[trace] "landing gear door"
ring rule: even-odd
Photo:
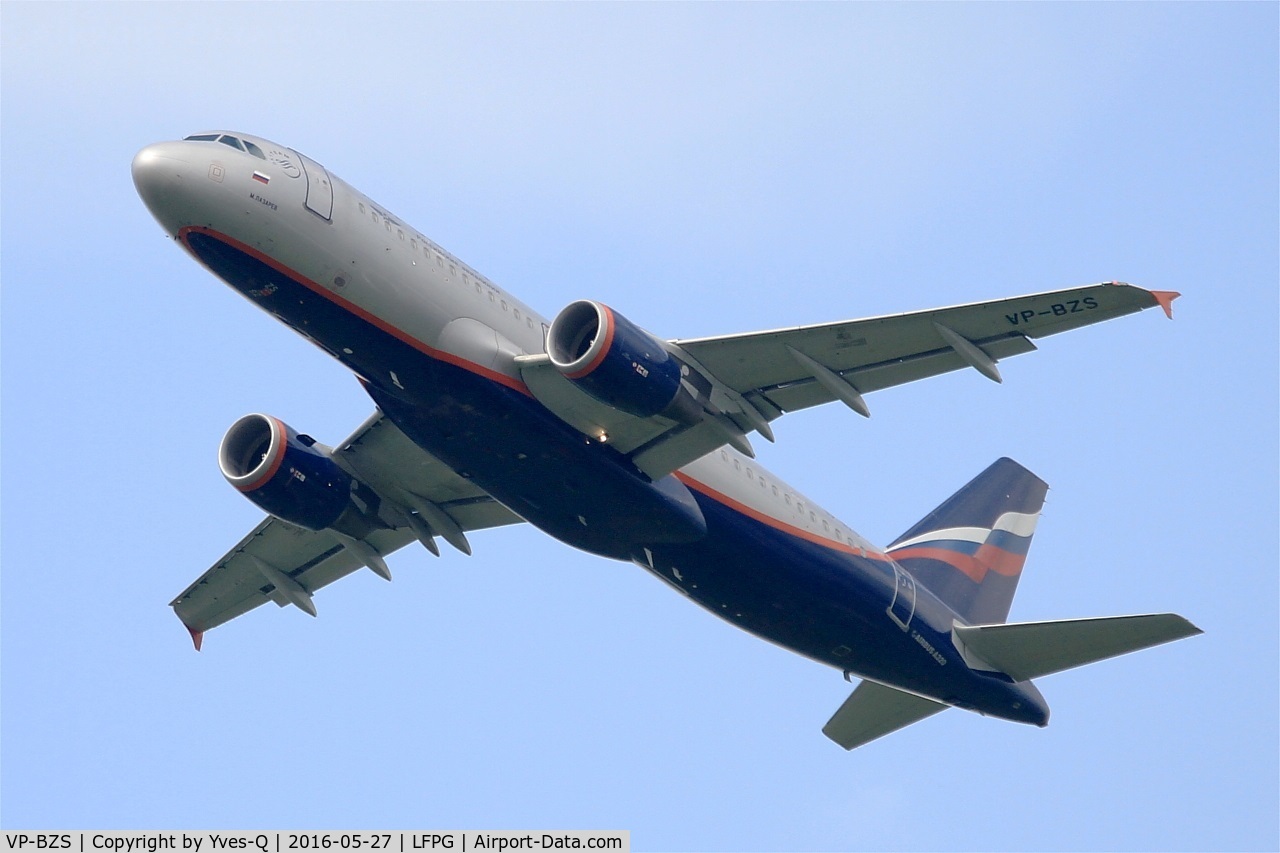
[[[327,221],[331,221],[333,206],[333,189],[330,177],[326,169],[320,164],[295,150],[303,165],[307,183],[305,205],[311,211]]]
[[[892,600],[886,611],[888,615],[902,630],[906,631],[913,617],[916,604],[916,586],[914,578],[894,562],[893,567],[895,579],[895,587]]]

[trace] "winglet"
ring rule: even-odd
[[[1172,302],[1182,295],[1178,292],[1168,291],[1147,291],[1153,296],[1168,318],[1172,320]]]
[[[204,631],[198,631],[184,624],[192,638],[195,649],[198,653],[201,649],[203,636]]]

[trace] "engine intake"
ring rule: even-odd
[[[603,304],[588,300],[571,302],[552,322],[548,335],[548,355],[553,366],[564,376],[600,402],[642,418],[660,414],[688,423],[699,416],[697,404],[681,384],[681,365],[666,349],[663,342]]]
[[[308,436],[300,434],[278,419],[262,414],[250,414],[236,421],[223,438],[219,451],[219,467],[228,482],[266,512],[293,524],[315,531],[336,526],[346,510],[352,506],[353,478]]]

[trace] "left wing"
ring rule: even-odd
[[[383,557],[417,538],[437,554],[434,536],[439,536],[466,553],[471,553],[464,532],[515,523],[523,520],[433,456],[419,448],[379,413],[374,414],[334,451],[333,458],[381,498],[380,516],[387,525],[359,541],[328,530],[314,532],[269,516],[171,603],[199,650],[203,632],[271,600],[281,607],[292,604],[315,616],[312,592],[364,566],[390,579]]]
[[[998,359],[1035,350],[1032,340],[1160,305],[1168,316],[1177,293],[1151,291],[1115,282],[1012,298],[909,313],[735,335],[670,341],[667,350],[682,363],[685,388],[705,410],[703,421],[690,425],[656,415],[646,418],[629,415],[596,400],[558,372],[546,355],[517,357],[522,377],[536,398],[563,419],[594,439],[604,436],[648,476],[658,478],[727,443],[751,455],[745,435],[754,430],[772,440],[769,423],[785,413],[836,400],[869,417],[863,394],[970,366],[999,383]]]

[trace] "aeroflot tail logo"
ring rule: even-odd
[[[956,527],[930,531],[900,543],[888,553],[894,560],[929,559],[948,563],[977,583],[981,583],[989,572],[1011,577],[1021,573],[1039,514],[1008,512],[1002,515],[991,528],[973,527]]]

